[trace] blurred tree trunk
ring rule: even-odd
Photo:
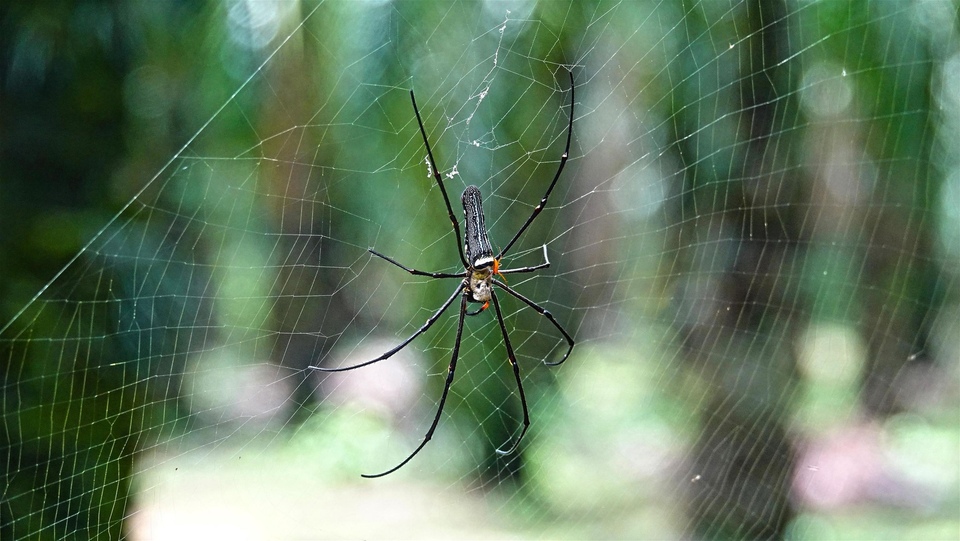
[[[699,431],[692,452],[688,491],[689,534],[695,538],[734,539],[779,539],[793,516],[788,494],[795,459],[785,426],[795,380],[794,336],[802,323],[791,268],[798,255],[805,196],[798,167],[794,167],[792,124],[797,118],[794,96],[796,74],[791,71],[786,8],[780,1],[752,1],[718,21],[697,2],[686,3],[687,36],[696,37],[678,63],[682,70],[675,89],[676,141],[685,174],[677,223],[681,224],[677,322],[691,375],[703,381]],[[723,51],[723,36],[729,32],[730,51]]]
[[[264,92],[259,133],[293,134],[287,137],[270,138],[260,143],[264,154],[274,159],[275,167],[265,168],[261,180],[270,196],[270,229],[281,232],[277,239],[277,275],[272,285],[273,304],[270,325],[276,332],[271,354],[272,361],[304,379],[317,376],[306,367],[321,364],[336,343],[347,321],[355,317],[354,311],[342,302],[343,296],[332,294],[343,280],[343,272],[331,268],[330,262],[349,260],[348,256],[337,255],[338,244],[331,242],[330,232],[342,229],[335,222],[337,213],[331,211],[323,165],[331,162],[339,147],[323,143],[322,133],[307,126],[289,130],[303,118],[312,118],[315,125],[324,126],[328,120],[323,108],[317,113],[317,105],[329,99],[332,93],[329,83],[333,78],[323,70],[334,63],[319,61],[325,54],[314,40],[306,39],[301,32],[294,37],[304,40],[289,54],[279,55],[268,71],[272,92]],[[314,404],[316,385],[296,384],[293,389],[288,416],[301,421],[312,409],[295,406]],[[319,35],[336,33],[334,17],[319,17],[314,19]],[[301,21],[295,16],[289,20],[290,30]]]
[[[902,381],[900,376],[910,360],[927,358],[924,352],[938,294],[933,246],[937,197],[940,187],[931,169],[933,146],[931,90],[932,66],[930,39],[924,28],[897,14],[877,13],[863,28],[857,36],[865,43],[885,44],[881,47],[863,47],[861,57],[854,60],[860,70],[868,70],[871,77],[864,77],[858,88],[857,104],[870,121],[865,127],[865,153],[876,169],[867,172],[874,174],[862,225],[849,232],[858,242],[865,243],[864,261],[858,279],[860,286],[859,313],[853,315],[860,320],[860,331],[868,348],[863,374],[861,401],[868,413],[884,416],[902,408],[897,391]],[[875,11],[900,10],[899,5],[880,3],[872,7]]]

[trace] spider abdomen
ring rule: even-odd
[[[465,219],[465,234],[464,243],[466,257],[473,270],[491,267],[494,261],[492,250],[487,234],[482,207],[481,193],[475,185],[469,185],[462,194],[462,201]]]

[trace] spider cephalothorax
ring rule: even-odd
[[[471,271],[468,283],[468,288],[472,296],[472,301],[486,304],[489,303],[492,297],[492,282],[494,274],[492,267],[484,267]]]
[[[550,312],[510,287],[496,277],[513,273],[528,273],[550,266],[545,244],[543,248],[544,262],[537,265],[510,269],[500,269],[500,260],[543,209],[550,194],[557,182],[568,158],[573,129],[574,81],[570,72],[570,110],[566,145],[555,175],[542,198],[526,221],[501,251],[494,256],[484,222],[481,194],[477,186],[467,186],[461,198],[463,204],[465,234],[461,235],[460,226],[455,216],[440,173],[433,156],[413,92],[410,95],[418,125],[426,148],[431,169],[443,197],[456,238],[460,258],[465,270],[461,273],[427,272],[407,267],[370,248],[372,254],[414,275],[435,278],[455,278],[461,280],[460,285],[436,312],[412,335],[398,345],[375,359],[347,367],[333,368],[310,366],[311,369],[327,372],[352,370],[389,358],[431,327],[459,295],[461,300],[455,341],[445,383],[432,424],[416,449],[396,466],[382,473],[362,477],[380,477],[396,471],[412,459],[432,437],[438,425],[455,374],[465,317],[477,315],[493,304],[509,361],[515,377],[523,415],[523,426],[519,435],[506,450],[497,449],[497,453],[508,454],[516,449],[528,429],[530,422],[528,408],[520,376],[519,366],[509,337],[495,290],[501,289],[547,318],[562,334],[569,348],[558,361],[544,363],[548,365],[557,365],[565,361],[574,347],[574,341]],[[477,310],[469,312],[467,308],[469,302],[483,304]]]

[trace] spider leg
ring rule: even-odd
[[[455,216],[440,173],[433,156],[416,102],[413,90],[409,92],[419,127],[428,155],[433,174],[443,196],[451,223],[452,223],[455,234],[455,240],[461,260],[465,268],[469,266],[466,259],[461,242],[463,238],[458,221]]]
[[[405,459],[393,468],[378,474],[361,474],[365,478],[375,478],[384,476],[394,472],[410,461],[413,457],[417,455],[432,437],[438,425],[451,385],[453,381],[458,357],[462,334],[467,302],[467,292],[462,293],[460,307],[460,312],[456,337],[446,380],[435,417],[430,427],[426,433],[422,441],[414,451]]]
[[[501,281],[494,279],[493,282],[498,286],[511,295],[520,300],[546,318],[561,332],[568,344],[568,350],[559,361],[551,362],[543,361],[546,366],[555,366],[564,362],[571,353],[575,343],[571,337],[557,321],[551,313],[531,300],[511,288]]]
[[[512,246],[543,209],[551,192],[555,186],[568,159],[572,134],[574,114],[574,81],[572,72],[568,72],[570,77],[570,92],[571,96],[568,131],[566,146],[561,158],[559,167],[552,181],[546,191],[540,202],[534,209],[532,213],[510,242],[500,252],[495,259],[499,260]]]
[[[475,310],[466,312],[465,316],[475,316],[479,314],[485,310],[489,305],[489,303],[485,303]]]
[[[462,283],[448,299],[418,330],[405,340],[396,346],[375,359],[357,364],[345,367],[330,368],[310,365],[308,368],[314,370],[324,372],[339,372],[351,370],[362,367],[387,359],[402,349],[420,335],[428,330],[437,320],[463,290],[464,285]]]
[[[421,276],[425,276],[433,278],[464,278],[464,273],[452,274],[454,273],[430,272],[421,271],[404,266],[395,260],[376,251],[368,247],[368,251],[372,254],[414,275]]]
[[[511,364],[517,385],[522,408],[523,418],[523,427],[521,433],[513,443],[507,450],[497,449],[496,453],[502,455],[507,455],[512,453],[516,450],[524,436],[530,424],[528,408],[520,376],[519,366],[511,343],[506,329],[501,309],[498,301],[495,292],[491,291],[491,298],[496,312],[497,318],[504,340],[510,364]]]
[[[534,266],[510,269],[502,269],[498,270],[497,274],[526,273],[546,268],[550,266],[550,262],[547,255],[546,243],[543,247],[544,262]]]

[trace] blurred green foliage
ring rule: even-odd
[[[507,241],[537,204],[559,161],[569,110],[565,69],[572,68],[578,88],[571,160],[546,209],[512,252],[508,266],[536,264],[546,242],[552,263],[546,277],[509,282],[551,310],[579,343],[562,372],[538,364],[564,350],[548,321],[503,298],[535,422],[521,452],[504,458],[492,452],[516,431],[520,410],[494,318],[467,318],[458,376],[435,448],[424,451],[442,477],[500,491],[500,513],[536,532],[589,537],[791,538],[880,536],[886,505],[912,517],[884,530],[931,537],[957,529],[955,482],[938,485],[919,463],[903,464],[911,482],[949,496],[937,501],[856,499],[819,508],[800,481],[810,449],[861,420],[895,434],[899,461],[929,441],[930,463],[957,474],[955,400],[929,391],[935,381],[956,381],[957,251],[943,194],[955,194],[958,165],[948,141],[960,108],[949,84],[958,53],[956,3],[734,1],[442,3],[129,3],[49,1],[0,6],[0,261],[1,539],[129,536],[136,463],[173,441],[202,447],[238,433],[290,437],[275,460],[297,462],[329,484],[404,454],[405,439],[382,436],[391,420],[417,442],[434,405],[451,352],[456,317],[445,317],[415,344],[415,380],[355,403],[339,401],[350,385],[319,379],[309,365],[349,361],[379,336],[396,341],[415,331],[456,285],[417,280],[367,255],[370,246],[420,270],[458,270],[446,209],[427,167],[408,92],[415,89],[425,127],[454,204],[465,184],[480,185],[493,244]],[[269,401],[272,390],[281,397],[261,411],[233,411],[239,394]],[[243,376],[263,367],[274,379],[244,388]]]

